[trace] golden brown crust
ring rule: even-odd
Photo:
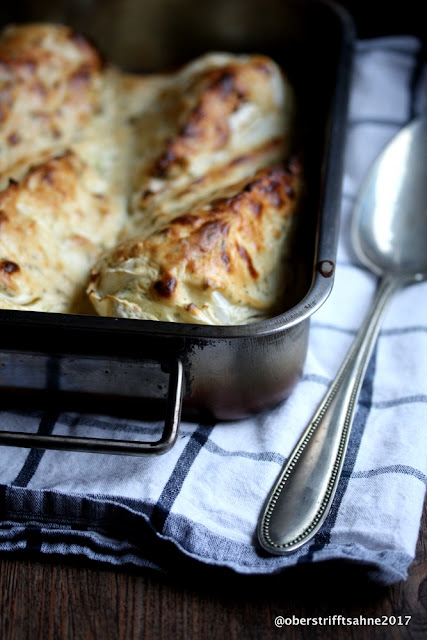
[[[207,54],[187,65],[177,73],[162,79],[135,123],[136,153],[132,187],[131,215],[125,230],[127,239],[93,267],[88,293],[97,312],[103,315],[210,324],[242,324],[267,317],[276,311],[284,284],[284,257],[290,245],[291,229],[301,187],[301,177],[296,169],[273,167],[289,153],[295,107],[294,92],[276,64],[262,56],[234,56],[227,54]]]
[[[238,324],[263,318],[272,313],[282,290],[284,275],[283,264],[302,180],[295,168],[274,166],[288,156],[295,106],[293,91],[277,65],[264,56],[239,56],[218,53],[202,56],[173,74],[145,77],[127,75],[104,63],[98,52],[86,39],[64,26],[36,24],[7,28],[0,37],[0,307],[65,312],[77,312],[90,268],[103,250],[109,250],[93,269],[88,292],[96,309],[100,314],[216,324]],[[119,236],[126,240],[112,250]]]
[[[101,250],[112,245],[116,235],[112,230],[111,218],[116,216],[114,204],[105,192],[105,184],[80,158],[70,151],[34,167],[18,182],[11,181],[8,187],[0,193],[0,308],[70,312],[75,311],[74,302],[81,295],[87,280],[88,271]]]
[[[67,144],[81,134],[84,128],[102,109],[102,94],[103,62],[96,50],[87,40],[68,27],[39,24],[11,26],[3,31],[0,40],[0,121],[2,134],[0,140],[0,174],[25,158],[29,160],[41,151]]]
[[[69,28],[58,25],[34,24],[8,27],[0,36],[0,207],[3,223],[0,229],[0,251],[4,261],[0,276],[0,307],[65,312],[77,311],[76,300],[84,300],[84,292],[90,267],[101,251],[112,246],[116,241],[126,213],[131,145],[131,133],[126,121],[129,114],[116,97],[122,75],[104,63],[96,49],[84,38]],[[135,79],[133,83],[135,96],[143,96],[143,82]],[[19,270],[11,271],[10,262],[19,264]]]
[[[285,258],[289,248],[290,229],[301,190],[300,165],[294,161],[287,167],[272,167],[261,170],[251,179],[233,186],[219,199],[171,220],[167,225],[147,236],[140,236],[123,243],[94,267],[88,292],[99,314],[187,322],[205,322],[211,324],[239,324],[267,318],[277,307],[279,291],[283,291],[285,275]]]
[[[240,66],[235,63],[218,68],[213,68],[195,77],[189,88],[189,95],[196,98],[191,101],[186,96],[182,96],[184,102],[190,102],[189,106],[183,105],[187,112],[187,116],[183,125],[175,138],[167,142],[165,150],[156,160],[152,169],[152,176],[163,178],[172,174],[175,169],[188,164],[188,158],[201,150],[213,152],[225,147],[231,135],[229,119],[232,113],[236,112],[244,100],[248,99],[248,83],[244,76],[254,69],[248,66]]]
[[[295,107],[294,92],[276,64],[264,56],[240,56],[216,53],[205,55],[190,63],[178,72],[160,82],[152,100],[135,123],[135,135],[137,139],[135,166],[133,173],[133,190],[131,227],[127,233],[146,231],[151,223],[156,227],[168,216],[195,206],[202,199],[214,197],[215,192],[252,174],[262,166],[278,162],[289,153],[290,141]]]

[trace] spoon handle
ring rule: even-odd
[[[311,539],[322,525],[328,513],[335,494],[345,455],[359,394],[368,362],[380,327],[380,323],[388,301],[400,283],[395,278],[384,278],[380,283],[372,306],[331,386],[290,456],[269,495],[258,525],[258,536],[261,546],[269,552],[278,555],[293,551]]]

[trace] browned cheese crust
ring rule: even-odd
[[[123,317],[212,324],[242,324],[262,319],[277,312],[286,279],[293,276],[286,264],[290,245],[288,239],[296,203],[301,188],[300,165],[295,161],[286,166],[262,169],[252,179],[230,187],[222,197],[188,213],[174,218],[168,224],[149,235],[136,237],[123,243],[101,260],[93,271],[88,292],[101,314]]]
[[[0,122],[1,126],[0,149],[0,174],[9,169],[17,163],[27,160],[32,162],[40,151],[65,145],[82,134],[84,128],[101,109],[103,64],[98,52],[82,37],[67,27],[39,24],[20,26],[10,26],[3,31],[0,41]]]
[[[204,55],[159,83],[157,91],[135,122],[136,149],[132,187],[132,213],[128,234],[159,226],[171,216],[197,205],[202,201],[214,197],[216,192],[253,174],[261,167],[278,162],[285,157],[289,151],[295,106],[292,90],[277,65],[264,56],[237,56],[217,53]]]
[[[0,38],[0,266],[0,308],[63,312],[71,312],[92,307],[84,301],[89,269],[102,250],[114,246],[126,215],[129,163],[130,133],[119,119],[118,101],[113,100],[120,77],[115,70],[104,65],[99,54],[90,43],[67,27],[41,24],[7,27]],[[81,308],[76,302],[83,301]]]
[[[111,236],[111,219],[115,214],[111,201],[105,195],[105,187],[102,180],[75,154],[69,152],[29,170],[19,182],[13,181],[0,194],[0,291],[1,307],[6,308],[63,312],[77,310],[90,268],[102,248],[111,245],[115,238]]]
[[[264,319],[283,309],[283,293],[288,271],[284,266],[292,241],[292,230],[301,190],[301,169],[295,161],[286,167],[278,165],[289,155],[294,121],[295,101],[292,89],[277,65],[264,56],[235,56],[217,53],[203,56],[169,77],[164,77],[134,124],[136,153],[132,173],[132,194],[129,219],[124,230],[125,241],[95,264],[87,292],[98,313],[104,315],[156,320],[223,325],[242,324]]]
[[[263,319],[279,311],[287,272],[284,266],[292,240],[292,230],[301,190],[301,169],[296,162],[283,164],[290,154],[295,110],[294,91],[278,66],[265,55],[204,54],[174,73],[145,77],[126,74],[106,63],[91,43],[68,27],[41,24],[8,27],[0,36],[0,308],[82,313],[85,286],[94,312],[114,316],[215,324],[240,324]]]

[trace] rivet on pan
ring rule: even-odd
[[[322,260],[324,261],[319,261],[316,265],[316,271],[318,271],[323,277],[328,278],[332,276],[334,272],[335,266],[334,262],[333,262],[329,260]]]

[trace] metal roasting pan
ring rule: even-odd
[[[162,416],[163,432],[148,442],[105,439],[8,432],[0,432],[0,445],[7,445],[121,454],[163,453],[170,449],[177,436],[181,415],[190,420],[236,420],[272,406],[288,396],[299,379],[305,360],[311,315],[326,301],[333,284],[339,221],[345,131],[354,33],[353,22],[345,11],[330,2],[271,0],[222,0],[199,2],[164,0],[138,3],[124,0],[113,3],[87,3],[94,15],[83,12],[81,1],[79,11],[57,15],[64,3],[55,3],[56,13],[51,17],[52,3],[28,3],[28,13],[1,16],[2,21],[61,20],[92,36],[109,58],[128,69],[146,71],[168,68],[208,51],[257,52],[269,55],[285,68],[297,92],[298,108],[297,145],[303,153],[307,195],[300,218],[293,262],[292,286],[287,293],[283,314],[253,325],[221,327],[49,313],[0,310],[0,391],[2,408],[17,405],[92,411],[102,414],[133,414],[140,420]],[[137,35],[129,33],[129,25],[134,25]],[[152,35],[156,27],[160,43]],[[108,16],[112,6],[116,14]]]

